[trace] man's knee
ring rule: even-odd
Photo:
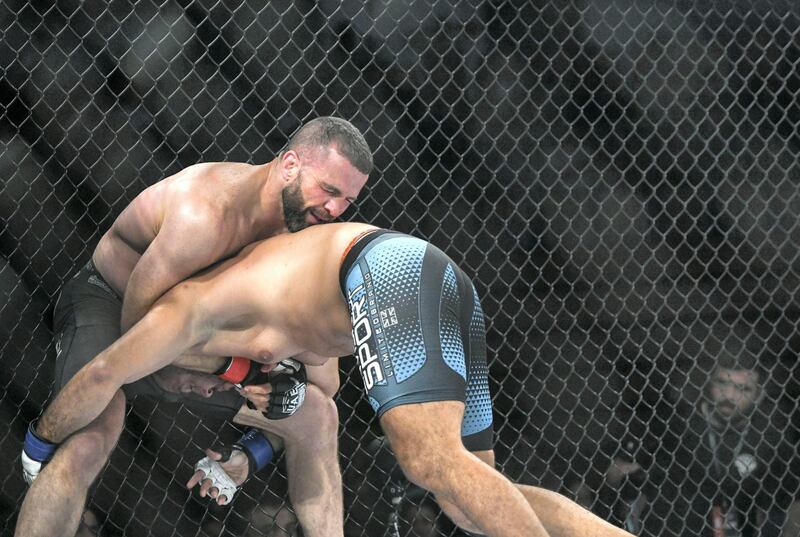
[[[454,466],[454,458],[447,455],[438,449],[432,451],[426,450],[402,449],[395,449],[395,455],[400,466],[408,480],[417,485],[436,494],[446,490],[446,479],[449,474],[458,470]]]
[[[452,522],[462,529],[473,532],[478,532],[479,528],[465,515],[461,509],[457,507],[454,503],[444,500],[438,496],[436,498],[437,502],[444,513],[449,517]]]
[[[386,411],[381,418],[381,425],[389,441],[396,458],[407,478],[414,483],[434,493],[444,492],[451,486],[465,457],[469,455],[462,443],[460,425],[463,415],[464,404],[457,401],[443,401],[400,405]]]
[[[338,432],[338,411],[334,400],[315,385],[310,384],[307,389],[305,400],[296,414],[290,418],[294,422],[285,431],[284,438],[287,444],[296,441],[303,441],[312,437],[318,440],[322,438],[335,438]]]

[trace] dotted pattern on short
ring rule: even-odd
[[[345,283],[348,294],[346,298],[348,302],[348,307],[352,316],[352,310],[349,306],[351,300],[356,301],[360,300],[366,293],[366,289],[364,285],[364,279],[360,268],[356,263],[351,267],[346,279],[346,283]],[[352,290],[357,288],[361,286],[359,290],[351,295]]]
[[[421,325],[417,314],[422,264],[427,243],[419,239],[408,237],[400,237],[381,242],[367,252],[365,256],[377,295],[379,310],[394,306],[398,315],[398,324],[385,330],[387,347],[397,383],[402,382],[417,372],[425,364],[426,354]],[[401,312],[412,312],[410,316],[401,316]]]
[[[368,401],[371,406],[376,413],[380,407],[380,403],[375,399],[371,396],[368,396]]]
[[[459,302],[458,291],[455,274],[452,266],[448,264],[443,277],[442,294],[440,299],[439,334],[443,359],[447,365],[457,373],[466,381],[465,355],[459,325]]]
[[[484,315],[477,294],[473,286],[474,302],[475,306],[470,324],[470,333],[471,355],[469,377],[466,393],[466,406],[464,418],[462,425],[462,437],[479,432],[492,425],[492,403],[489,390],[488,377],[489,372],[485,357],[485,332]]]

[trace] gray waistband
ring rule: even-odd
[[[113,289],[103,277],[92,262],[91,258],[84,266],[80,272],[88,272],[89,274],[87,282],[100,288],[112,295],[119,300],[123,300],[121,298]]]

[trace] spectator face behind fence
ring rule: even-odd
[[[711,381],[709,393],[715,416],[726,421],[733,421],[748,417],[756,406],[761,390],[758,373],[751,369],[720,367],[716,368]]]

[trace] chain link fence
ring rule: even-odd
[[[337,115],[355,122],[373,148],[377,168],[357,208],[346,216],[421,236],[445,250],[474,280],[486,312],[498,465],[511,479],[558,490],[639,535],[671,535],[724,535],[789,535],[798,493],[797,436],[800,264],[800,13],[793,2],[592,0],[562,1],[292,1],[229,3],[217,0],[35,1],[8,0],[0,4],[0,386],[0,529],[11,536],[24,488],[18,457],[26,424],[38,416],[51,395],[54,353],[50,330],[52,305],[60,287],[89,257],[100,235],[132,198],[147,186],[197,161],[269,161],[299,125],[318,115]],[[293,535],[296,530],[286,500],[285,469],[280,461],[249,482],[231,507],[210,506],[183,488],[203,447],[236,438],[235,426],[199,417],[182,406],[139,399],[130,408],[125,432],[90,500],[106,535]],[[349,359],[343,360],[340,441],[348,536],[389,534],[397,477]],[[400,535],[460,535],[425,494],[408,487],[396,514]]]

